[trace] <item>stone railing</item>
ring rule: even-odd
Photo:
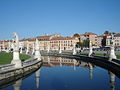
[[[36,62],[38,60],[36,59],[33,59],[29,60],[24,60],[26,61],[22,62],[22,66],[24,66],[32,64]]]
[[[0,65],[0,71],[6,70],[14,68],[15,64],[8,64],[4,65]]]
[[[11,77],[16,77],[20,75],[22,75],[26,72],[28,72],[32,70],[37,69],[42,65],[42,62],[36,59],[30,59],[28,60],[27,60],[23,62],[22,63],[22,67],[18,68],[15,68],[15,65],[13,64],[1,65],[0,68],[0,80],[2,80],[5,81],[3,80]],[[1,82],[3,81],[0,81],[0,83]]]
[[[8,71],[15,69],[16,69],[15,66],[15,64],[8,64],[4,65],[0,65],[0,73]],[[31,58],[31,59],[26,60],[22,62],[22,67],[20,68],[27,66],[37,63],[38,60],[36,59]]]

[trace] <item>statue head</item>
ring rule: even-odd
[[[14,41],[17,43],[19,39],[18,36],[19,35],[15,32],[13,32],[14,37]]]
[[[37,38],[35,44],[35,49],[38,50],[39,50],[39,42]]]
[[[89,47],[92,47],[92,43],[90,39],[89,43]]]
[[[14,47],[17,51],[19,48],[19,41],[18,34],[15,32],[13,32],[14,38]]]
[[[110,43],[113,47],[114,43],[114,35],[112,33]]]

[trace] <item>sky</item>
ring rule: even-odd
[[[12,37],[12,33],[16,31],[19,35],[20,39],[34,37],[47,34],[49,35],[52,34],[59,33],[64,36],[71,36],[75,33],[77,33],[81,34],[87,32],[92,32],[101,35],[104,31],[108,30],[112,32],[120,33],[120,0],[0,0],[0,40],[4,40],[11,39]]]

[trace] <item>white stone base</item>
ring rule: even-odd
[[[76,55],[76,50],[74,48],[73,53],[73,55]]]
[[[11,64],[15,64],[15,68],[21,68],[22,67],[22,63],[21,60],[13,60],[12,59]]]
[[[14,51],[13,54],[13,61],[12,59],[11,64],[15,64],[15,67],[18,68],[22,67],[22,63],[19,57],[19,52],[18,51]]]
[[[49,53],[49,50],[47,50],[47,53]]]
[[[90,51],[88,56],[90,57],[92,55],[92,51],[91,53]]]
[[[36,54],[34,53],[36,52],[32,52],[32,55]]]
[[[26,51],[26,54],[29,54],[29,51]]]
[[[117,58],[115,54],[114,47],[111,47],[110,56],[109,55],[109,60],[116,59]]]
[[[35,51],[35,55],[34,57],[36,60],[36,58],[41,61],[41,56],[40,51]]]
[[[63,51],[59,50],[59,54],[63,53],[61,52]]]
[[[21,48],[20,53],[23,53],[22,49]]]
[[[9,53],[9,50],[6,50],[7,53]]]

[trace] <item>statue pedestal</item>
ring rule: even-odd
[[[12,60],[11,64],[15,64],[15,67],[18,68],[22,67],[22,63],[21,60]]]
[[[109,60],[116,59],[115,50],[114,52],[114,47],[110,47],[110,53]]]
[[[35,52],[33,50],[32,54],[33,56]]]
[[[41,61],[41,56],[40,51],[35,51],[35,55],[34,58],[36,58]]]
[[[29,52],[30,51],[26,50],[26,54],[29,54]]]
[[[49,53],[49,50],[47,50],[47,53]]]
[[[89,58],[91,56],[93,51],[92,52],[92,48],[90,48],[89,53]]]
[[[59,54],[63,53],[61,52],[63,51],[59,50]]]
[[[22,67],[22,63],[19,57],[19,52],[15,51],[13,53],[13,61],[12,59],[11,64],[15,64],[15,67],[18,68]]]
[[[74,48],[73,53],[73,55],[76,55],[76,50]]]
[[[20,53],[23,53],[22,48],[21,46],[20,51]]]

